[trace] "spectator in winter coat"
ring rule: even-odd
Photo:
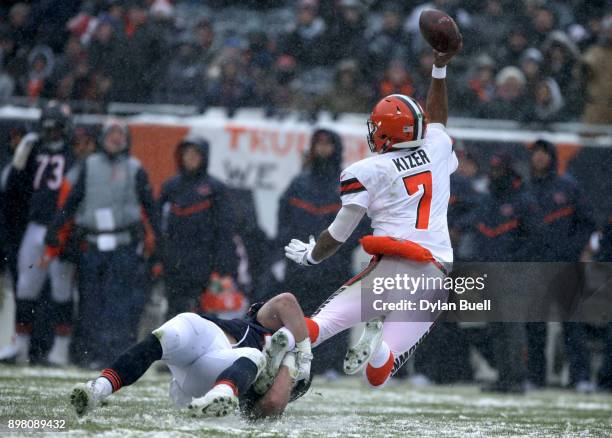
[[[179,143],[176,154],[178,173],[163,184],[159,202],[161,208],[162,222],[161,257],[164,268],[166,291],[169,306],[168,317],[184,312],[197,309],[197,303],[202,292],[206,287],[214,270],[221,275],[235,275],[236,264],[233,237],[233,219],[227,197],[227,188],[223,183],[208,174],[209,143],[201,137],[189,136]]]
[[[554,144],[544,140],[538,140],[532,145],[531,166],[532,175],[530,189],[532,196],[537,199],[541,210],[540,243],[538,250],[538,260],[549,262],[577,262],[575,263],[547,263],[542,265],[540,281],[550,285],[551,302],[558,303],[562,317],[569,317],[580,300],[583,289],[584,274],[582,265],[578,263],[595,227],[592,211],[576,182],[570,176],[557,174],[557,156]],[[580,389],[588,387],[590,376],[584,336],[584,324],[565,322],[563,326],[570,365],[570,384]],[[543,385],[545,376],[545,358],[544,354],[546,329],[545,324],[528,324],[529,363],[530,379],[534,384]]]
[[[499,372],[499,380],[485,389],[497,392],[523,392],[527,375],[522,355],[526,344],[525,325],[519,322],[507,322],[520,320],[524,315],[516,313],[512,296],[517,288],[526,287],[529,291],[531,275],[525,275],[526,263],[498,263],[502,262],[522,262],[529,261],[538,249],[537,236],[537,204],[525,190],[521,178],[513,168],[510,157],[497,155],[491,158],[489,177],[490,181],[490,194],[482,199],[473,213],[473,218],[468,223],[475,227],[475,246],[477,250],[476,260],[496,263],[486,263],[487,282],[495,287],[493,294],[496,311],[496,318],[489,326],[491,338],[497,341],[492,345],[495,365]]]
[[[317,15],[317,2],[313,0],[301,0],[298,4],[296,12],[296,21],[281,41],[284,41],[279,53],[293,56],[301,68],[308,68],[327,63],[332,60],[326,58],[325,46],[323,43],[326,33],[326,25],[324,20]]]
[[[335,78],[335,85],[326,96],[323,97],[323,108],[330,111],[334,114],[356,112],[362,113],[366,111],[371,97],[370,89],[365,87],[356,60],[348,59],[339,63]]]
[[[587,89],[587,102],[583,117],[584,122],[591,123],[603,123],[608,124],[612,123],[612,14],[608,14],[602,21],[601,28],[601,34],[599,43],[592,46],[585,53],[583,59],[584,69],[586,73]]]
[[[496,86],[496,96],[486,105],[482,105],[479,116],[484,118],[516,120],[517,116],[521,114],[519,108],[527,108],[529,100],[526,90],[526,80],[524,75],[517,67],[509,66],[501,70],[497,75],[495,80]]]

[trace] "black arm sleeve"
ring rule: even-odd
[[[152,191],[146,171],[142,168],[140,168],[137,174],[137,191],[140,202],[146,214],[150,224],[155,234],[156,238],[159,238],[160,234],[159,217],[159,213],[153,198]]]
[[[45,244],[49,246],[59,246],[58,232],[74,217],[85,194],[86,166],[83,166],[80,172],[77,180],[75,184],[71,189],[65,204],[56,214],[48,229],[45,239]]]

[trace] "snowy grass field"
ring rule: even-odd
[[[481,394],[476,386],[447,386],[415,388],[402,381],[377,391],[367,388],[358,379],[348,378],[330,382],[318,378],[305,397],[289,406],[285,416],[281,420],[249,423],[236,416],[219,419],[192,419],[186,412],[173,409],[167,396],[169,375],[151,371],[138,383],[111,397],[108,404],[82,419],[76,417],[67,401],[72,384],[92,378],[95,374],[74,369],[58,370],[35,367],[23,368],[0,366],[0,436],[11,432],[7,427],[9,419],[61,419],[66,421],[67,432],[52,434],[60,436],[120,436],[125,438],[135,436],[165,436],[311,437],[353,436],[468,437],[526,436],[533,437],[612,437],[612,395],[582,395],[560,390],[535,391],[526,396],[494,396]],[[13,437],[25,434],[12,430]]]

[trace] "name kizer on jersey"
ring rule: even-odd
[[[411,153],[399,158],[391,159],[396,168],[398,172],[405,171],[431,162],[424,149],[420,149]]]

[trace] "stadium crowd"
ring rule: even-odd
[[[0,97],[54,98],[61,102],[90,101],[102,106],[112,101],[225,106],[230,110],[243,106],[265,106],[271,114],[291,109],[366,112],[374,100],[393,91],[424,98],[433,58],[418,36],[418,18],[421,8],[435,6],[451,12],[462,28],[466,47],[451,75],[451,115],[546,122],[581,119],[595,123],[612,123],[611,88],[612,18],[598,2],[506,2],[499,0],[460,2],[441,0],[425,3],[310,0],[266,2],[268,9],[246,9],[245,2],[215,1],[206,2],[112,1],[5,3],[0,8]],[[160,198],[153,200],[146,170],[130,154],[130,133],[120,121],[110,121],[99,129],[72,125],[66,106],[55,103],[45,107],[28,150],[27,130],[11,127],[7,160],[3,161],[0,221],[1,264],[10,271],[16,294],[16,339],[1,359],[100,368],[133,341],[152,289],[164,281],[168,318],[187,309],[227,315],[245,312],[245,304],[288,289],[296,293],[307,314],[315,310],[351,271],[349,254],[358,241],[349,242],[335,258],[308,270],[284,262],[282,249],[290,237],[305,239],[330,223],[341,206],[337,186],[343,146],[336,132],[316,130],[303,169],[280,199],[278,239],[270,240],[258,226],[251,192],[232,188],[208,174],[209,141],[189,136],[176,145],[177,174],[164,184]],[[607,193],[597,181],[594,195],[587,183],[568,174],[559,177],[555,145],[541,140],[514,157],[501,151],[479,155],[474,144],[457,145],[461,165],[453,178],[449,224],[458,260],[548,262],[611,261],[612,233]],[[493,390],[520,392],[528,381],[535,386],[546,385],[545,324],[490,324],[488,334],[469,337],[450,322],[433,332],[417,355],[415,369],[437,383],[473,379],[466,348],[472,343],[501,374]],[[566,322],[562,328],[571,386],[584,391],[612,388],[612,324],[600,328]],[[566,286],[569,301],[587,287],[582,264],[571,271],[547,273],[546,281]],[[339,366],[348,340],[341,337],[316,352],[315,372],[323,372],[331,361]],[[593,337],[601,338],[604,361],[595,377],[588,348]],[[42,354],[28,348],[47,342],[35,331],[38,325],[54,333]],[[358,234],[368,234],[368,223],[363,223]]]
[[[271,114],[294,109],[310,114],[320,109],[340,112],[366,112],[379,97],[398,91],[422,99],[433,60],[431,52],[418,33],[418,16],[423,9],[433,7],[447,11],[457,20],[464,37],[464,50],[456,60],[450,82],[452,115],[484,118],[517,119],[516,105],[529,109],[520,113],[519,121],[543,123],[579,119],[592,123],[611,123],[612,19],[604,1],[491,0],[410,2],[391,0],[202,1],[134,0],[123,2],[111,0],[61,1],[3,2],[0,6],[0,99],[14,95],[92,102],[101,110],[108,101],[187,104],[199,107],[224,106],[231,110],[240,107],[266,107]]]

